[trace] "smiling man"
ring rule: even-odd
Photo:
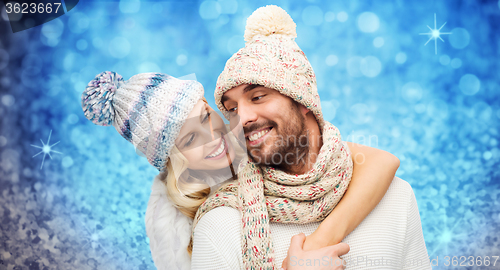
[[[246,145],[250,160],[239,173],[237,194],[232,194],[227,190],[217,193],[201,206],[193,223],[194,231],[192,265],[193,269],[271,269],[282,266],[288,269],[343,269],[338,263],[341,255],[348,269],[430,269],[417,206],[414,194],[408,183],[394,176],[400,161],[389,153],[374,148],[343,142],[336,127],[323,119],[314,71],[306,57],[295,42],[295,25],[287,13],[277,6],[267,6],[257,10],[248,18],[245,34],[246,45],[230,58],[218,79],[215,97],[218,108],[228,116],[232,127],[242,124],[244,136],[240,138]],[[341,244],[336,243],[342,242],[350,245],[350,250]],[[307,238],[298,233],[308,233]]]
[[[321,135],[318,124],[313,114],[304,106],[281,94],[275,90],[258,85],[243,84],[228,91],[221,99],[225,109],[230,113],[230,118],[239,117],[238,121],[231,121],[232,126],[240,121],[244,129],[244,134],[248,152],[254,163],[267,165],[294,174],[302,174],[314,164],[316,157],[313,153],[318,153],[321,145]]]

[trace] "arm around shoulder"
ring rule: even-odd
[[[313,234],[320,234],[334,236],[329,239],[324,238],[324,236],[316,237],[316,239],[322,238],[329,243],[323,243],[322,246],[337,244],[357,227],[378,204],[385,194],[394,178],[396,172],[399,167],[399,159],[389,152],[378,149],[349,142],[345,142],[347,146],[350,150],[353,161],[353,172],[351,181],[347,190],[342,199],[326,219],[321,224],[319,228]],[[306,242],[305,248],[310,244]]]
[[[400,165],[400,160],[396,156],[389,152],[379,149],[372,147],[350,142],[345,142],[348,146],[351,151],[352,157],[354,162],[359,165],[363,164],[366,162],[373,162],[378,165],[383,167],[383,169],[392,174],[396,172]]]

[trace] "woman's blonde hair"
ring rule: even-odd
[[[169,198],[177,209],[187,216],[193,219],[199,207],[208,197],[210,193],[210,186],[204,182],[208,179],[197,179],[187,171],[189,167],[189,162],[180,152],[176,146],[174,146],[171,152],[170,158],[166,161],[166,171],[160,174],[160,178],[166,186],[166,191]],[[226,134],[236,153],[234,161],[239,161],[244,156],[245,152],[238,144],[234,135],[230,132]],[[235,162],[233,162],[232,166],[237,166]],[[208,173],[206,177],[210,177]]]
[[[165,172],[160,173],[160,178],[166,187],[166,192],[173,205],[182,213],[193,220],[199,207],[208,197],[210,194],[210,186],[205,183],[208,179],[197,179],[197,177],[189,173],[189,163],[176,146],[174,146],[166,163],[166,168]],[[239,145],[236,138],[232,132],[228,132],[226,135],[235,151],[235,157],[232,163],[236,170],[238,162],[243,158],[246,153]],[[192,243],[190,240],[190,244],[187,249],[190,255],[192,250]],[[208,174],[207,173],[206,177],[214,177]]]

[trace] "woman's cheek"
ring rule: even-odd
[[[186,151],[185,151],[184,155],[190,164],[192,164],[198,162],[201,158],[202,154],[200,153],[202,152],[198,150],[200,149],[194,148],[193,148]]]
[[[242,125],[238,122],[231,122],[230,127],[231,130],[228,132],[232,132],[237,139],[244,143],[246,143],[245,140],[244,133]]]

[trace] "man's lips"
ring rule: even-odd
[[[249,134],[249,135],[246,140],[250,147],[251,146],[256,146],[261,144],[273,129],[273,127],[268,127],[266,128],[260,129]],[[251,138],[257,134],[262,133],[260,132],[264,133],[260,137],[252,141],[249,139]]]
[[[249,133],[245,133],[245,137],[247,140],[252,136],[255,134],[256,134],[264,130],[272,128],[271,126],[267,126],[269,127],[265,127],[258,130],[253,131]]]

